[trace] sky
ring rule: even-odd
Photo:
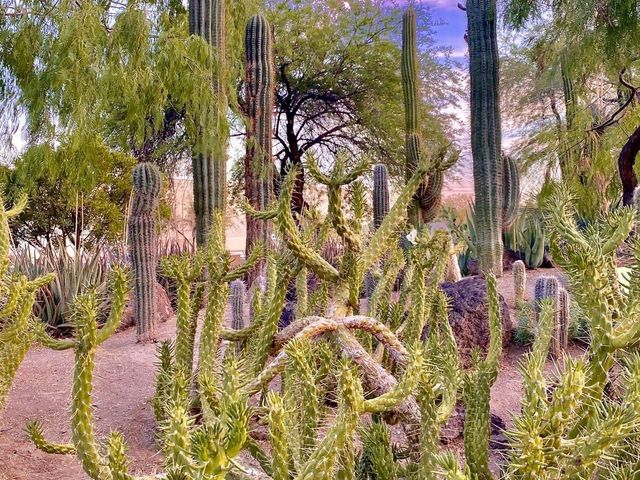
[[[463,61],[467,52],[467,46],[464,40],[464,35],[466,28],[466,16],[464,12],[457,7],[458,0],[421,0],[420,3],[427,5],[431,8],[433,20],[439,24],[436,28],[436,39],[439,44],[443,46],[452,48],[452,56],[457,60]]]

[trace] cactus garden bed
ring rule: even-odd
[[[75,456],[51,455],[38,450],[25,434],[25,423],[34,418],[40,418],[50,440],[67,441],[70,435],[69,417],[70,403],[69,398],[74,360],[72,351],[58,352],[42,348],[34,348],[27,355],[19,370],[0,422],[0,480],[83,480],[87,478]],[[156,347],[152,344],[135,344],[135,327],[114,335],[101,346],[96,359],[94,404],[98,437],[106,437],[111,429],[121,431],[129,446],[128,450],[133,473],[151,473],[154,469],[161,470],[163,459],[155,443],[156,425],[150,401],[154,393],[155,379]],[[491,390],[491,412],[511,426],[511,414],[519,411],[521,398],[521,377],[515,366],[528,349],[513,342],[505,350],[496,382]],[[498,280],[498,289],[511,309],[511,317],[515,319],[513,277],[510,271]],[[528,272],[528,298],[533,298],[535,279],[544,275],[561,276],[561,272],[552,268]],[[160,324],[157,332],[160,340],[175,337],[175,319]],[[453,451],[461,451],[463,438],[459,437],[448,445]],[[492,463],[499,462],[500,451],[496,447],[492,452]],[[225,318],[227,325],[231,325],[231,306],[228,306]],[[243,454],[243,464],[252,465],[251,458]],[[570,346],[570,352],[581,352],[580,346]],[[547,368],[554,368],[549,360]]]

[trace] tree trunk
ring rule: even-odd
[[[637,154],[640,150],[640,125],[632,134],[621,150],[618,161],[618,168],[623,190],[623,195],[622,200],[624,206],[632,205],[634,197],[635,190],[638,184],[637,176],[634,171],[634,166]]]

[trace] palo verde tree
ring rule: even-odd
[[[321,164],[344,150],[356,157],[365,154],[374,162],[387,164],[393,178],[404,178],[404,112],[400,74],[400,35],[402,11],[392,2],[377,0],[360,0],[348,3],[328,1],[320,10],[314,0],[289,1],[271,0],[266,3],[266,14],[274,29],[275,93],[274,152],[278,173],[283,177],[293,164],[301,167],[306,153],[313,152]],[[423,92],[420,108],[424,111],[420,127],[428,144],[435,145],[446,143],[442,130],[443,117],[438,114],[444,106],[456,101],[459,92],[451,63],[445,57],[440,63],[434,60],[441,52],[435,44],[433,26],[428,8],[417,8],[419,49],[423,85],[430,85]],[[299,167],[292,203],[293,211],[300,211],[304,204],[305,170]],[[454,85],[451,89],[440,88],[445,85]]]

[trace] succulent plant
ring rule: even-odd
[[[515,305],[517,306],[521,304],[525,301],[526,289],[527,286],[526,269],[524,262],[521,260],[517,260],[512,264],[512,269],[514,281]]]
[[[515,161],[511,156],[503,155],[502,159],[504,172],[503,173],[503,200],[502,207],[503,211],[502,222],[502,226],[504,230],[509,229],[514,223],[518,216],[520,197],[520,180],[518,167]]]
[[[497,11],[496,0],[467,0],[466,7],[468,22],[467,39],[469,48],[471,131],[471,142],[473,161],[473,172],[476,203],[477,255],[480,272],[492,272],[499,277],[502,273],[502,258],[503,252],[502,235],[503,205],[503,185],[504,171],[501,153],[501,126],[499,106],[499,77],[497,35]]]
[[[381,224],[389,210],[389,195],[388,174],[387,167],[383,164],[378,164],[374,166],[373,202],[373,206],[374,228],[378,228]]]

